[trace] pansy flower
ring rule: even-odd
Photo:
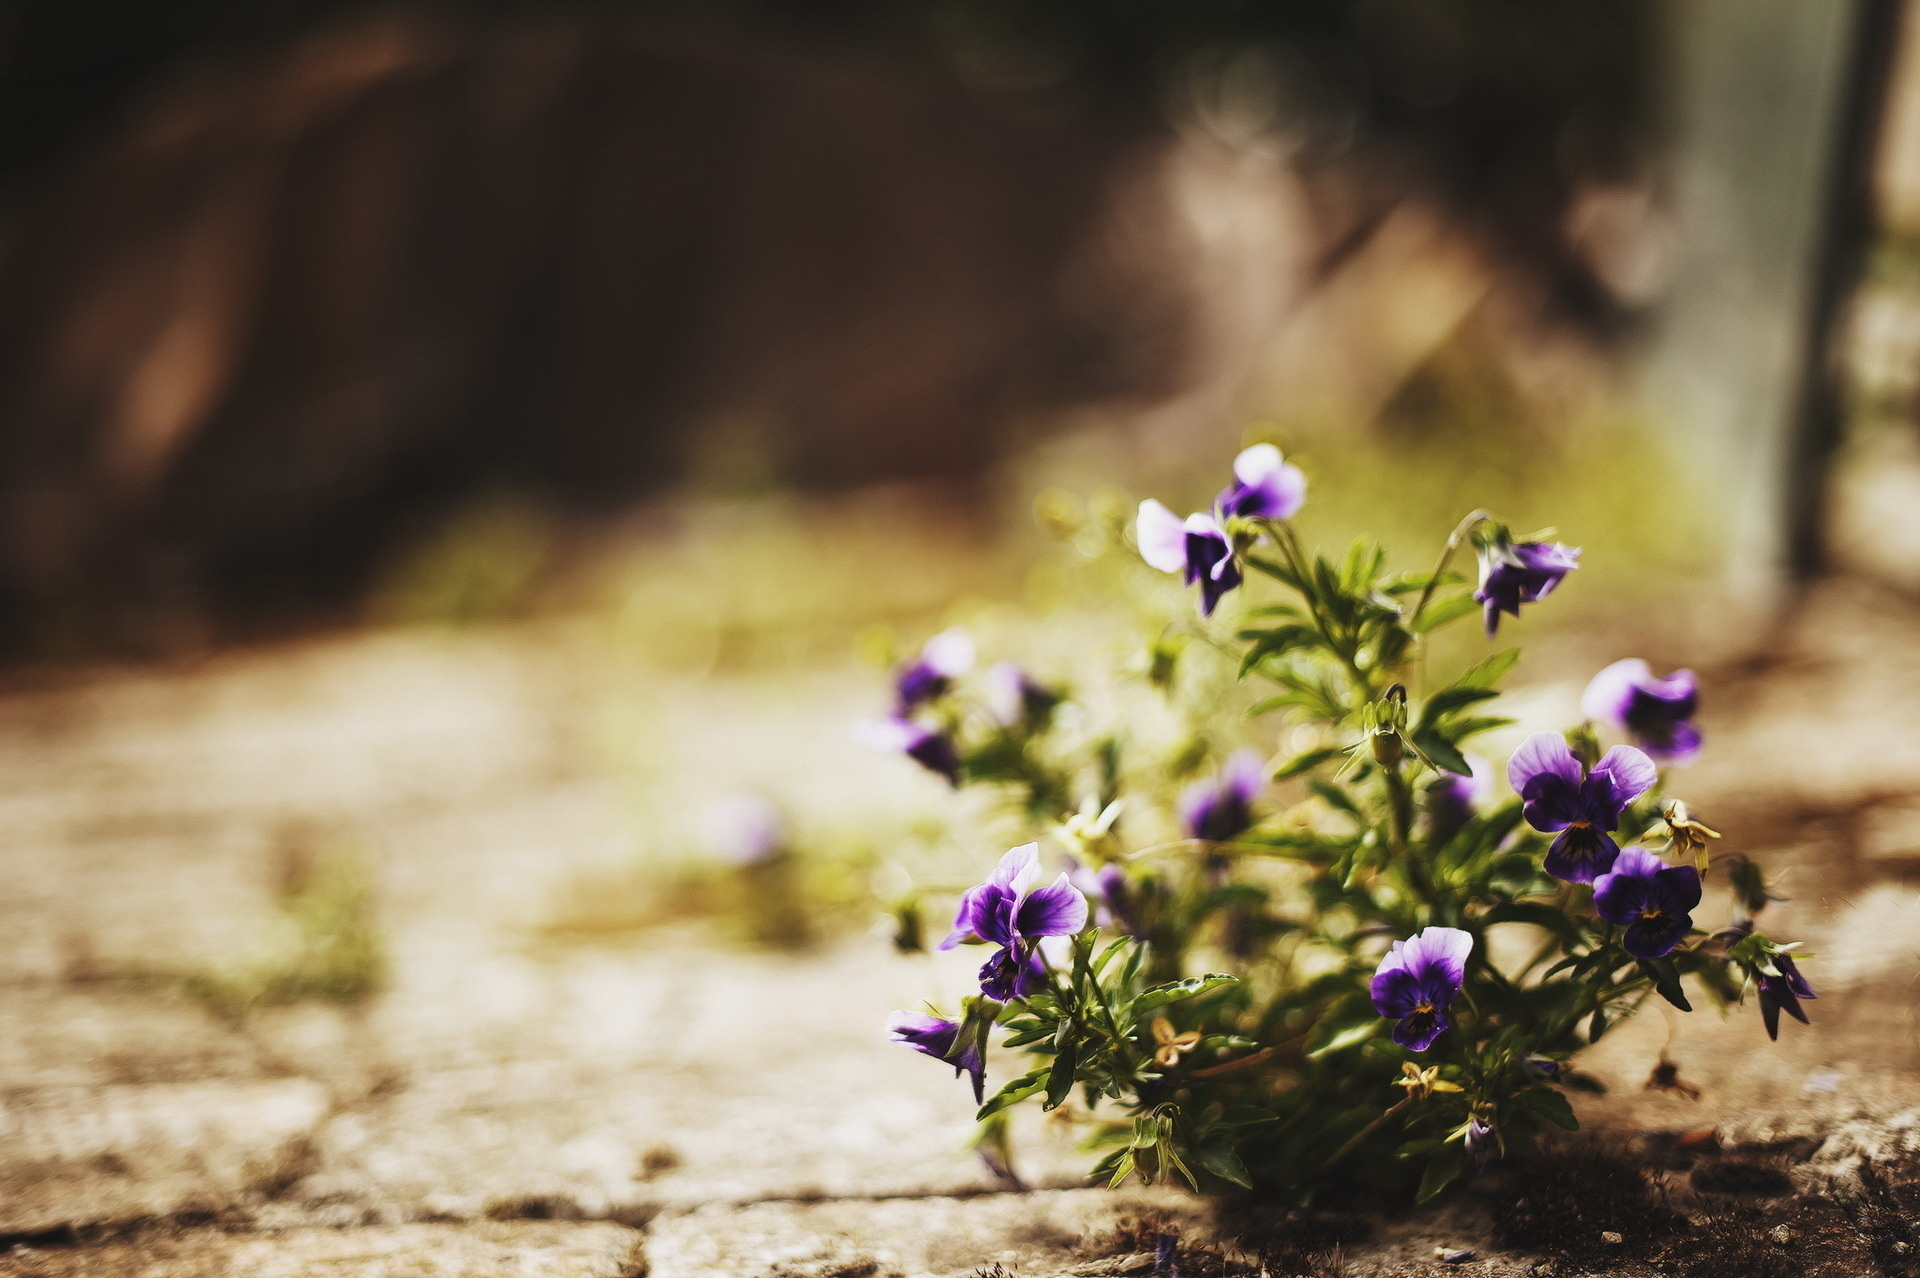
[[[1024,727],[1030,729],[1043,726],[1061,700],[1059,694],[1034,680],[1013,662],[1000,662],[989,668],[984,677],[984,690],[987,707],[997,722],[1008,728]]]
[[[930,638],[915,659],[902,667],[895,676],[896,716],[905,716],[924,703],[937,699],[949,690],[953,680],[971,671],[975,658],[975,645],[966,631],[955,627]]]
[[[1465,965],[1473,945],[1471,934],[1459,929],[1431,926],[1406,941],[1396,941],[1376,971],[1371,984],[1371,998],[1379,1014],[1397,1021],[1391,1035],[1396,1043],[1412,1051],[1425,1051],[1449,1026],[1448,1011],[1465,981]]]
[[[1046,969],[1035,948],[1043,937],[1073,935],[1086,926],[1088,901],[1063,872],[1051,885],[1032,887],[1038,872],[1038,844],[1029,842],[1007,852],[985,882],[964,893],[952,932],[938,947],[945,950],[961,943],[985,942],[1005,947],[981,968],[982,992],[1001,1001],[1033,993],[1045,984]]]
[[[1099,927],[1113,929],[1137,938],[1143,938],[1136,912],[1135,892],[1126,872],[1120,865],[1108,863],[1096,872],[1069,856],[1069,880],[1093,905],[1095,922]]]
[[[1184,791],[1178,804],[1184,827],[1191,838],[1212,842],[1230,842],[1254,825],[1252,802],[1266,784],[1262,755],[1250,749],[1234,752],[1217,776],[1195,782]]]
[[[1621,945],[1630,954],[1643,959],[1661,958],[1672,952],[1692,928],[1691,910],[1702,900],[1699,873],[1691,866],[1672,867],[1644,848],[1630,847],[1620,852],[1609,871],[1594,881],[1594,904],[1597,913],[1606,921],[1625,928]]]
[[[1655,676],[1647,662],[1635,657],[1611,663],[1592,678],[1582,697],[1582,713],[1628,734],[1647,754],[1664,763],[1685,764],[1696,756],[1703,742],[1700,732],[1691,721],[1698,705],[1697,684],[1693,672],[1682,668],[1663,679]]]
[[[1557,833],[1543,864],[1548,873],[1567,882],[1589,883],[1612,868],[1620,850],[1611,836],[1627,806],[1652,786],[1658,775],[1654,764],[1644,753],[1630,746],[1615,746],[1587,773],[1559,733],[1541,732],[1528,737],[1509,760],[1508,777],[1513,790],[1524,800],[1524,817],[1535,830]]]
[[[955,1047],[961,1028],[959,1023],[935,1016],[911,1011],[895,1011],[886,1024],[892,1040],[956,1067],[956,1078],[964,1073],[970,1075],[976,1104],[982,1103],[984,1091],[984,1056],[977,1040],[956,1052]]]
[[[1803,1024],[1810,1024],[1809,1019],[1799,1004],[1801,999],[1813,999],[1817,997],[1789,954],[1776,951],[1770,957],[1779,975],[1761,974],[1759,978],[1758,1001],[1765,1026],[1770,1038],[1777,1041],[1780,1010],[1785,1010],[1789,1015]]]
[[[1499,615],[1504,612],[1518,618],[1521,604],[1536,602],[1548,595],[1578,564],[1580,549],[1556,543],[1530,542],[1510,543],[1502,535],[1500,540],[1483,545],[1480,560],[1480,584],[1472,597],[1484,607],[1486,633],[1491,637],[1497,632]]]
[[[1220,523],[1211,515],[1196,512],[1183,521],[1160,502],[1149,498],[1140,504],[1136,527],[1137,539],[1142,557],[1151,566],[1165,572],[1181,572],[1186,585],[1198,584],[1201,590],[1200,609],[1202,616],[1211,616],[1223,596],[1240,585],[1244,578],[1233,554],[1233,548]]]
[[[1296,467],[1284,462],[1280,450],[1272,444],[1258,444],[1243,450],[1233,464],[1235,481],[1217,496],[1215,506],[1221,517],[1285,520],[1294,516],[1304,505],[1307,483],[1305,474]]]

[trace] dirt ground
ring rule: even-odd
[[[656,928],[627,946],[550,945],[538,930],[568,880],[621,865],[700,805],[740,787],[769,786],[822,823],[880,812],[898,821],[939,798],[938,785],[862,750],[843,725],[874,699],[872,673],[851,664],[680,681],[637,666],[617,689],[583,675],[565,635],[537,628],[491,632],[388,631],[251,651],[176,669],[99,670],[22,682],[0,696],[0,910],[0,1275],[798,1275],[1146,1273],[1140,1220],[1190,1243],[1208,1236],[1200,1205],[1163,1191],[1082,1189],[1078,1154],[1042,1123],[1018,1133],[1026,1193],[1009,1192],[965,1147],[970,1108],[947,1072],[882,1040],[884,1014],[937,994],[943,973],[860,930],[799,957],[744,950],[695,925]],[[1860,1160],[1920,1151],[1914,984],[1920,969],[1920,654],[1913,606],[1845,581],[1821,588],[1755,664],[1711,673],[1705,724],[1714,746],[1684,780],[1692,806],[1786,883],[1768,930],[1808,941],[1815,1025],[1767,1042],[1756,1009],[1640,1017],[1590,1054],[1612,1091],[1583,1105],[1587,1126],[1639,1143],[1724,1151],[1676,1168],[1763,1161],[1800,1189],[1856,1184]],[[258,949],[275,926],[274,886],[291,841],[351,844],[372,864],[392,972],[380,996],[346,1008],[312,1001],[227,1016],[180,980]],[[1510,1187],[1380,1228],[1342,1253],[1350,1274],[1638,1272],[1495,1247],[1491,1226]],[[1643,1086],[1664,1052],[1688,1091]],[[1578,696],[1573,685],[1536,690],[1542,715]]]

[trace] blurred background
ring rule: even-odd
[[[892,898],[966,883],[1014,827],[851,737],[849,724],[884,712],[886,667],[950,624],[1049,677],[1093,685],[1137,671],[1146,580],[1117,532],[1140,495],[1197,508],[1245,442],[1275,441],[1312,476],[1304,534],[1333,547],[1371,531],[1414,567],[1477,505],[1587,548],[1576,579],[1516,625],[1535,712],[1565,719],[1590,671],[1625,654],[1702,671],[1713,754],[1688,781],[1732,842],[1801,870],[1803,931],[1873,910],[1883,958],[1840,961],[1828,1033],[1769,1058],[1706,1044],[1694,1073],[1798,1106],[1809,1069],[1854,1079],[1848,1104],[1905,1087],[1920,936],[1903,877],[1920,864],[1920,665],[1911,646],[1920,571],[1920,24],[1900,0],[1272,0],[802,0],[378,3],[355,0],[15,0],[0,7],[0,820],[5,830],[0,1049],[2,1234],[43,1241],[85,1225],[194,1211],[287,1228],[647,1217],[706,1204],[945,1191],[997,1183],[964,1149],[968,1112],[941,1072],[878,1041],[885,1012],[952,991],[871,928]]]

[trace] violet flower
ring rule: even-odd
[[[1034,993],[1046,984],[1047,968],[1037,953],[1037,943],[1044,937],[1073,935],[1086,926],[1089,903],[1064,872],[1049,886],[1033,888],[1038,871],[1038,844],[1029,842],[1007,852],[985,882],[964,893],[952,932],[938,947],[944,950],[964,942],[985,942],[1005,947],[981,968],[982,992],[1002,1002]]]
[[[1379,1014],[1397,1020],[1392,1036],[1396,1043],[1412,1051],[1425,1051],[1450,1024],[1447,1013],[1465,981],[1465,964],[1474,944],[1470,934],[1460,929],[1430,926],[1406,941],[1396,941],[1379,966],[1371,984],[1371,998]]]
[[[1587,774],[1560,734],[1542,731],[1527,738],[1509,760],[1508,777],[1513,790],[1525,801],[1524,817],[1535,830],[1558,833],[1543,863],[1547,873],[1565,881],[1587,883],[1612,869],[1620,849],[1611,836],[1624,809],[1657,780],[1657,768],[1645,754],[1630,746],[1614,746]]]
[[[1621,850],[1610,871],[1595,879],[1593,896],[1596,912],[1606,921],[1625,928],[1621,944],[1629,954],[1646,959],[1661,958],[1672,952],[1692,928],[1691,910],[1702,900],[1699,873],[1691,866],[1670,867],[1656,855],[1639,846]]]
[[[1210,842],[1230,842],[1254,825],[1252,802],[1264,787],[1266,780],[1263,757],[1256,751],[1247,749],[1233,753],[1216,776],[1198,781],[1186,788],[1179,801],[1179,809],[1184,827],[1190,837]]]
[[[1484,1171],[1489,1158],[1498,1146],[1494,1127],[1476,1115],[1469,1120],[1464,1136],[1464,1150],[1474,1158],[1478,1170]]]
[[[1528,542],[1504,544],[1504,534],[1501,541],[1483,546],[1481,553],[1481,579],[1473,598],[1484,606],[1486,632],[1490,638],[1497,632],[1499,615],[1503,612],[1519,617],[1521,604],[1536,602],[1548,595],[1568,573],[1577,568],[1580,549],[1556,543]]]
[[[1761,1014],[1770,1039],[1777,1041],[1780,1010],[1785,1010],[1789,1015],[1803,1024],[1810,1024],[1809,1019],[1799,1004],[1801,999],[1816,999],[1816,995],[1799,971],[1791,956],[1783,952],[1775,952],[1770,956],[1779,976],[1760,975],[1758,992]]]
[[[954,1047],[961,1028],[958,1023],[938,1017],[910,1011],[896,1011],[889,1016],[887,1027],[892,1040],[956,1067],[956,1077],[966,1074],[970,1075],[976,1105],[984,1101],[984,1055],[978,1043],[974,1042],[956,1054]]]
[[[1202,616],[1211,616],[1223,596],[1240,585],[1244,579],[1233,553],[1233,548],[1219,522],[1212,515],[1196,513],[1182,521],[1157,500],[1147,499],[1140,504],[1136,527],[1137,539],[1142,557],[1151,566],[1165,572],[1181,572],[1186,585],[1199,584],[1201,590],[1200,609]]]
[[[895,682],[897,702],[895,716],[905,716],[922,704],[936,699],[949,691],[953,680],[971,671],[975,658],[975,645],[966,631],[956,628],[942,632],[928,640],[917,657],[897,672]]]
[[[1307,483],[1304,473],[1294,466],[1284,463],[1280,450],[1271,444],[1258,444],[1244,450],[1236,457],[1233,467],[1236,480],[1216,497],[1215,506],[1220,518],[1236,517],[1279,520],[1290,519],[1304,505]]]
[[[1593,676],[1582,697],[1581,711],[1590,718],[1607,723],[1626,733],[1654,759],[1671,764],[1690,763],[1701,747],[1702,735],[1691,721],[1698,703],[1696,678],[1691,670],[1681,669],[1663,679],[1655,676],[1647,662],[1637,657],[1614,662]]]
[[[883,751],[902,753],[957,787],[961,782],[962,764],[957,745],[944,731],[904,718],[892,717],[855,724],[855,734],[864,744]]]
[[[985,675],[985,699],[989,710],[997,722],[1006,727],[1037,727],[1045,723],[1061,699],[1057,693],[1034,680],[1013,662],[1000,662],[989,668]]]
[[[1135,894],[1126,873],[1119,865],[1110,863],[1103,866],[1096,872],[1069,856],[1069,881],[1093,904],[1095,924],[1103,928],[1111,928],[1137,938],[1143,937],[1137,917]]]

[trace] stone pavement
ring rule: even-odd
[[[623,946],[551,945],[538,931],[564,885],[681,839],[700,804],[742,787],[770,788],[813,823],[911,819],[940,789],[851,742],[842,724],[874,699],[870,673],[852,668],[749,672],[694,685],[637,669],[616,680],[586,677],[565,635],[381,633],[236,654],[180,670],[98,671],[0,694],[0,862],[9,889],[0,911],[0,1222],[0,1274],[791,1275],[1118,1273],[1127,1220],[1147,1214],[1190,1236],[1204,1231],[1196,1204],[1158,1192],[1079,1189],[1083,1158],[1037,1116],[1016,1133],[1029,1194],[1009,1194],[965,1148],[970,1106],[948,1073],[881,1040],[883,1016],[959,985],[959,968],[894,957],[879,935],[857,935],[797,957],[730,949],[696,926],[660,927]],[[1627,1131],[1717,1128],[1725,1141],[1826,1137],[1807,1174],[1843,1173],[1861,1153],[1920,1145],[1914,982],[1920,971],[1920,733],[1920,656],[1908,607],[1840,584],[1781,636],[1767,665],[1716,673],[1706,723],[1715,747],[1686,780],[1686,797],[1739,848],[1789,872],[1776,930],[1809,941],[1816,1025],[1769,1046],[1753,1009],[1639,1018],[1591,1053],[1614,1092],[1583,1106],[1589,1124]],[[181,993],[176,976],[248,954],[274,926],[273,887],[286,840],[313,829],[360,846],[378,868],[380,920],[394,959],[387,991],[355,1009],[308,1003],[225,1019]],[[1393,1226],[1348,1255],[1350,1273],[1520,1273],[1527,1258],[1491,1254],[1484,1219],[1460,1208]],[[1664,1051],[1699,1099],[1641,1086]],[[1437,1246],[1473,1245],[1484,1259],[1464,1271],[1432,1259]],[[1578,691],[1544,686],[1542,714]]]

